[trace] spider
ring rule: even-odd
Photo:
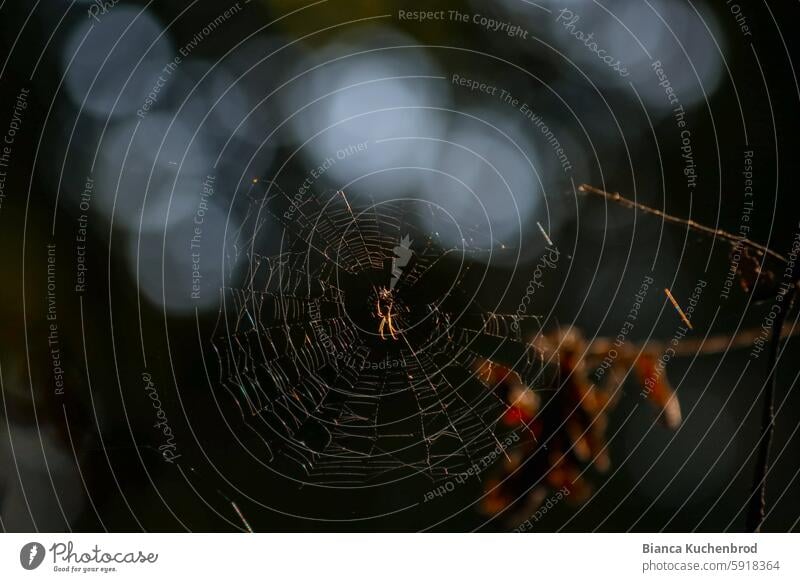
[[[378,290],[376,304],[376,313],[380,321],[378,329],[378,333],[383,341],[386,339],[384,331],[387,326],[391,336],[394,340],[398,339],[397,332],[393,319],[394,299],[392,290],[382,287]]]

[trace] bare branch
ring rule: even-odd
[[[786,258],[765,246],[744,237],[738,236],[722,230],[708,227],[689,219],[680,218],[623,197],[618,193],[610,193],[587,184],[583,184],[578,187],[579,192],[595,194],[625,207],[639,210],[643,212],[657,216],[668,222],[684,225],[694,231],[722,239],[735,246],[739,244],[768,255],[784,263],[788,262]]]

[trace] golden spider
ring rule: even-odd
[[[394,322],[395,317],[393,312],[394,306],[394,299],[392,291],[382,286],[378,291],[376,302],[376,314],[380,320],[378,332],[382,340],[386,339],[384,331],[387,327],[391,336],[394,340],[398,339],[397,332]]]

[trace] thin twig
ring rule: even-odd
[[[231,504],[233,508],[242,522],[246,529],[250,533],[254,533],[254,532],[249,523],[235,502],[231,501]]]
[[[578,187],[579,192],[596,194],[597,195],[626,207],[636,209],[659,217],[669,222],[686,226],[694,231],[720,238],[733,245],[740,244],[768,255],[786,264],[786,258],[765,246],[744,237],[735,235],[719,229],[714,229],[698,223],[690,219],[686,219],[670,215],[662,211],[628,199],[617,193],[610,193],[587,184],[583,184]]]
[[[537,224],[548,245],[553,246],[553,243],[549,236],[539,222],[537,222]]]
[[[696,355],[706,356],[723,354],[733,350],[751,348],[756,340],[764,331],[759,327],[743,330],[732,337],[726,334],[713,335],[703,338],[684,338],[677,346],[655,340],[648,341],[644,347],[635,343],[626,343],[616,347],[620,357],[630,360],[643,350],[647,353],[660,355],[670,346],[676,357],[688,357]],[[591,342],[588,353],[589,356],[602,358],[608,355],[608,351],[615,347],[615,340],[611,338],[600,337]],[[800,326],[785,327],[781,334],[781,339],[800,336]]]
[[[688,328],[688,329],[693,330],[693,326],[675,298],[674,297],[669,289],[665,288],[664,290],[667,297],[670,301],[680,317],[683,322]]]
[[[772,332],[768,363],[768,375],[765,385],[764,403],[762,413],[761,430],[755,475],[748,504],[746,520],[746,529],[750,532],[760,532],[765,517],[766,501],[766,481],[769,470],[769,457],[775,429],[775,416],[774,407],[777,378],[777,359],[784,321],[787,313],[792,307],[796,286],[791,286],[783,300],[785,308],[781,310],[775,319]]]

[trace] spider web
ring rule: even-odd
[[[290,197],[272,181],[262,194],[258,184],[251,187],[246,217],[236,235],[229,258],[230,264],[245,263],[244,275],[230,274],[239,285],[222,288],[222,302],[213,342],[219,362],[220,383],[240,409],[248,427],[258,435],[267,459],[298,475],[304,482],[336,487],[389,481],[420,473],[435,481],[464,471],[492,450],[503,450],[500,437],[510,431],[501,421],[510,404],[477,372],[482,364],[500,362],[518,374],[523,383],[532,387],[542,370],[540,356],[526,339],[539,328],[536,318],[497,314],[480,308],[473,295],[487,281],[474,259],[485,258],[493,250],[471,246],[478,233],[459,224],[463,244],[456,249],[440,245],[439,232],[422,232],[420,213],[438,213],[438,208],[418,200],[376,202],[371,198],[352,200],[343,192]],[[389,287],[393,274],[393,305],[397,339],[379,336],[380,318],[375,307],[379,289]],[[398,245],[410,243],[411,257],[406,264],[398,260]],[[443,219],[442,228],[455,227]]]

